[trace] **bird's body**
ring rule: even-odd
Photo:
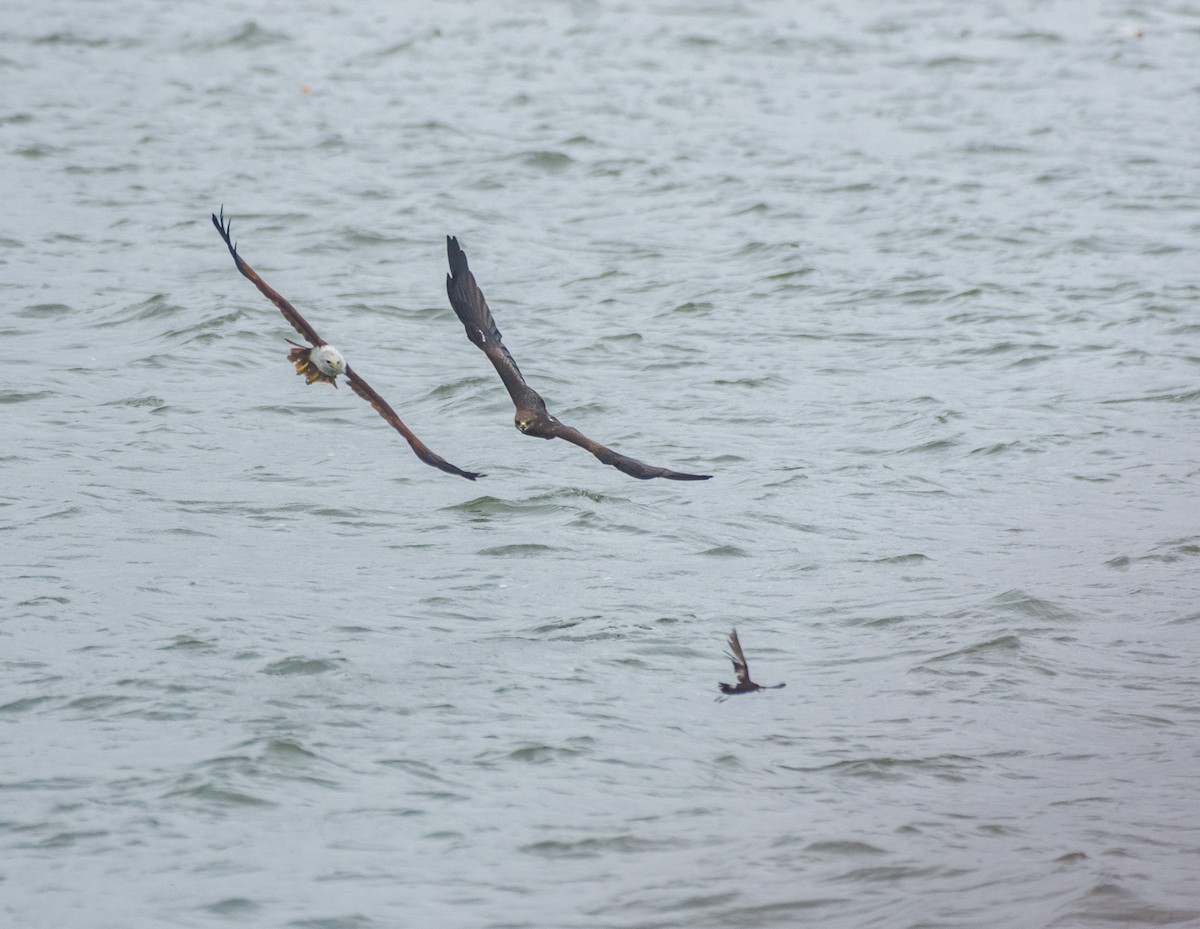
[[[766,686],[757,684],[750,679],[746,660],[736,630],[732,630],[728,642],[730,651],[725,654],[732,662],[737,679],[737,685],[719,683],[719,688],[724,696],[716,698],[718,702],[725,700],[728,696],[755,692],[767,689],[777,689],[785,687],[785,683]]]
[[[312,346],[305,346],[288,339],[289,344],[294,346],[288,353],[288,359],[294,363],[296,374],[306,377],[306,384],[317,382],[328,383],[337,388],[336,377],[345,373],[346,365],[339,351],[330,345]]]
[[[514,426],[523,434],[544,439],[560,438],[584,448],[602,462],[638,479],[661,478],[684,481],[708,480],[712,475],[689,474],[647,464],[616,452],[591,439],[572,427],[562,423],[548,411],[544,399],[527,384],[516,363],[506,347],[485,299],[468,265],[467,259],[456,238],[447,236],[447,248],[451,272],[447,277],[447,291],[452,306],[465,329],[469,340],[483,351],[496,369],[515,406]]]
[[[338,376],[344,376],[351,389],[370,404],[383,419],[404,437],[416,455],[424,462],[445,472],[473,480],[484,475],[460,469],[434,453],[408,428],[388,403],[348,365],[339,351],[324,341],[293,305],[268,285],[240,256],[230,234],[231,223],[224,222],[222,209],[220,216],[213,214],[212,221],[225,242],[240,273],[253,283],[260,292],[279,309],[284,317],[300,335],[311,344],[305,345],[287,340],[293,347],[286,356],[294,365],[297,374],[305,377],[309,386],[315,382],[328,383],[336,388]]]

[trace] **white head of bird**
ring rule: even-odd
[[[323,345],[312,349],[310,359],[323,374],[331,377],[335,377],[344,373],[346,369],[345,360],[338,350],[328,345]]]

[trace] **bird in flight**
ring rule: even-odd
[[[737,679],[737,685],[719,683],[719,688],[724,696],[717,698],[717,702],[722,702],[732,695],[750,693],[766,689],[777,689],[785,687],[785,683],[767,686],[760,685],[752,681],[749,676],[748,667],[736,630],[733,630],[729,637],[729,644],[732,654],[726,653],[733,665]]]
[[[304,376],[307,384],[322,382],[338,387],[336,377],[344,375],[352,390],[370,404],[380,416],[404,437],[416,455],[424,462],[445,472],[472,480],[485,475],[460,469],[434,453],[408,428],[388,403],[348,365],[338,350],[325,342],[292,304],[268,285],[240,256],[230,234],[231,222],[224,221],[222,206],[220,217],[212,214],[212,221],[226,244],[240,273],[254,284],[261,293],[276,306],[294,329],[311,344],[307,346],[286,339],[293,346],[287,358],[294,363],[297,374]]]
[[[560,438],[584,448],[602,462],[638,479],[661,478],[684,481],[710,480],[711,475],[683,473],[647,464],[611,450],[561,422],[548,412],[543,398],[528,385],[513,358],[505,346],[485,299],[468,266],[467,258],[455,237],[447,236],[447,247],[451,272],[447,277],[447,291],[452,306],[463,325],[470,341],[481,349],[495,367],[516,407],[515,427],[524,434],[543,439]]]

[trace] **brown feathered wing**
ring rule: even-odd
[[[225,242],[240,273],[254,284],[263,295],[278,308],[295,330],[315,347],[327,344],[289,301],[268,285],[239,255],[235,244],[231,239],[231,220],[227,224],[223,219],[223,206],[219,219],[216,214],[212,214],[212,221]]]
[[[731,661],[735,670],[735,674],[739,685],[745,685],[750,682],[748,667],[736,630],[733,630],[729,637],[729,644],[732,654],[727,653],[727,656]]]

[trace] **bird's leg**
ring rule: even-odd
[[[308,385],[318,382],[329,383],[336,387],[336,381],[331,377],[321,372],[311,359],[312,347],[302,346],[288,340],[294,347],[288,351],[288,360],[293,362],[297,375],[304,376]]]

